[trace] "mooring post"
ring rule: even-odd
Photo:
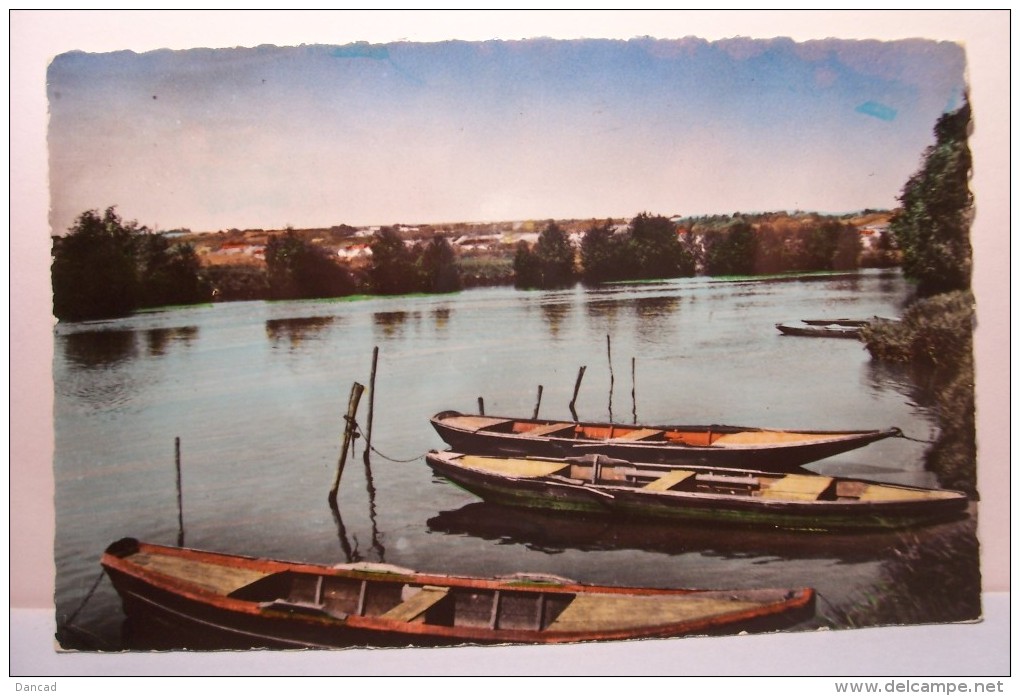
[[[356,422],[355,418],[359,402],[364,389],[363,385],[355,382],[350,393],[348,408],[345,418],[345,425],[341,450],[339,456],[336,474],[328,498],[331,506],[336,506],[338,489],[350,444],[355,434]]]
[[[479,414],[480,415],[484,416],[485,414],[483,397],[479,396],[478,398],[478,402]]]
[[[606,338],[607,348],[607,353],[610,377],[609,398],[608,407],[609,415],[609,419],[611,423],[613,422],[612,403],[615,379],[612,365],[611,346],[611,340],[610,335],[607,334]]]
[[[176,489],[178,516],[178,526],[179,528],[177,542],[178,547],[183,547],[184,543],[183,511],[182,500],[182,482],[181,469],[180,446],[180,438],[175,436],[175,459],[176,481]]]
[[[543,389],[543,385],[538,385],[537,398],[535,407],[533,415],[533,420],[538,418],[541,401],[542,397]]]
[[[632,357],[631,366],[632,364],[632,407],[633,423],[637,425],[636,396],[636,358]]]
[[[580,387],[586,368],[586,366],[580,366],[575,385],[572,399],[569,405],[569,408],[575,422],[579,420],[575,408],[577,398]]]
[[[378,345],[373,350],[369,387],[369,398],[367,422],[367,430],[365,436],[366,441],[363,457],[364,462],[367,464],[370,457],[374,412],[374,401],[376,374],[378,355]]]

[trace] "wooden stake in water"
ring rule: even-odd
[[[572,399],[569,405],[569,408],[575,422],[579,420],[575,409],[575,406],[581,384],[586,368],[586,366],[581,366],[579,370],[575,385]]]
[[[479,415],[485,416],[484,404],[484,400],[483,397],[479,396],[478,401]]]
[[[181,469],[180,446],[180,438],[175,436],[175,458],[176,480],[176,488],[178,515],[178,524],[179,528],[177,542],[178,547],[183,547],[184,543],[183,511],[182,500],[182,482]]]
[[[633,422],[636,426],[637,422],[636,399],[636,359],[632,356],[632,408]]]
[[[538,388],[536,404],[533,415],[533,420],[538,418],[541,401],[542,397],[543,389],[543,385],[538,385]]]
[[[364,386],[356,382],[352,385],[345,422],[344,434],[335,477],[328,498],[331,506],[336,507],[337,503],[337,493],[350,444],[355,434],[356,422],[355,418],[361,396],[364,390]]]
[[[363,456],[363,460],[367,464],[370,457],[374,412],[374,401],[376,374],[378,355],[378,347],[373,347],[373,353],[369,386],[369,398],[367,422],[367,431],[365,435],[365,450]]]
[[[610,422],[613,423],[612,403],[615,379],[612,366],[611,347],[611,342],[610,335],[607,334],[606,338],[607,340],[607,355],[608,359],[610,376],[609,399],[608,405],[609,417]]]

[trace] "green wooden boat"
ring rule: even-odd
[[[866,530],[905,528],[954,518],[966,513],[969,502],[964,492],[923,488],[812,474],[790,474],[705,467],[671,467],[659,464],[637,463],[596,455],[562,459],[497,457],[433,451],[425,459],[434,472],[491,503],[647,518],[745,524],[801,530]]]

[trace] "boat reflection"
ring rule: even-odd
[[[911,544],[922,543],[925,537],[938,538],[948,528],[961,522],[953,521],[920,529],[883,532],[830,533],[785,533],[780,530],[732,527],[722,528],[708,524],[631,520],[605,515],[574,513],[567,514],[544,510],[507,507],[492,503],[476,502],[455,510],[443,511],[426,522],[430,531],[459,536],[471,536],[504,544],[519,544],[531,550],[554,554],[569,550],[592,551],[635,550],[669,555],[696,554],[721,558],[826,559],[844,563],[855,563],[877,559],[892,554],[907,541]]]

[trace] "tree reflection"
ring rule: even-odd
[[[166,354],[168,345],[178,340],[189,346],[198,335],[199,328],[195,326],[183,327],[152,329],[145,332],[148,356],[161,356]]]
[[[137,332],[130,330],[81,332],[66,334],[62,339],[64,355],[68,363],[84,368],[109,367],[136,357],[138,353]]]
[[[266,320],[266,332],[274,347],[278,346],[281,342],[286,341],[291,349],[296,348],[306,341],[316,339],[323,331],[334,323],[336,317],[330,316],[319,316],[315,317],[307,317]]]

